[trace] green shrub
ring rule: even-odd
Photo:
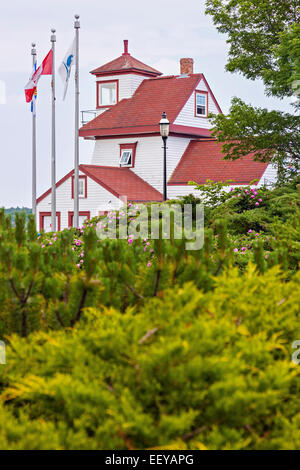
[[[291,343],[300,337],[300,278],[298,273],[288,283],[284,283],[277,267],[258,277],[255,267],[250,265],[242,277],[236,269],[229,269],[215,279],[215,290],[205,293],[189,283],[180,288],[165,291],[161,298],[152,298],[136,312],[129,307],[124,315],[113,308],[87,309],[85,316],[72,330],[49,333],[36,332],[26,340],[14,335],[9,339],[10,345],[7,349],[7,366],[0,368],[0,388],[2,404],[0,408],[0,447],[12,449],[141,449],[161,448],[176,449],[300,449],[300,402],[298,398],[300,383],[300,368],[291,361]]]
[[[300,338],[299,314],[300,290],[299,282],[300,238],[299,191],[291,185],[266,192],[261,206],[248,207],[248,194],[233,199],[228,192],[221,201],[212,184],[207,190],[212,202],[207,212],[203,249],[196,251],[186,251],[186,240],[166,239],[150,240],[98,240],[95,230],[96,219],[81,230],[68,230],[55,234],[36,234],[34,218],[17,214],[14,228],[5,213],[0,211],[0,338],[7,342],[7,366],[0,365],[0,449],[11,449],[300,449],[299,367],[291,361],[291,344]],[[195,206],[196,198],[187,198]]]

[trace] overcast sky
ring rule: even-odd
[[[224,71],[227,53],[226,36],[219,34],[213,24],[211,18],[204,14],[205,0],[153,0],[146,2],[135,0],[104,2],[97,0],[47,0],[40,2],[29,0],[12,0],[1,3],[0,28],[0,79],[6,85],[6,103],[0,105],[2,183],[0,187],[0,206],[31,206],[31,120],[30,105],[25,103],[24,88],[32,69],[31,42],[37,42],[38,64],[50,49],[50,30],[54,27],[57,31],[57,49],[56,62],[58,67],[73,38],[73,14],[80,14],[81,27],[80,50],[80,83],[81,87],[80,110],[95,109],[95,91],[94,78],[89,71],[119,56],[123,51],[123,39],[129,39],[129,52],[136,58],[158,69],[165,74],[178,74],[180,57],[193,57],[195,61],[194,71],[204,73],[223,111],[228,112],[232,96],[237,96],[254,105],[285,110],[289,110],[289,100],[281,101],[265,97],[262,83],[249,81],[237,74],[231,74]],[[50,77],[45,76],[40,79],[38,92],[37,155],[37,180],[38,196],[50,187],[51,129],[51,102]],[[62,86],[57,76],[57,180],[73,168],[74,126],[74,113],[73,82],[64,103],[61,99]],[[80,139],[80,162],[90,163],[93,143]]]

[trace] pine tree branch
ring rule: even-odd
[[[156,280],[154,292],[153,296],[155,297],[157,294],[160,281],[161,274],[161,270],[160,267],[157,271]]]
[[[84,306],[88,290],[85,286],[84,288],[80,302],[77,313],[75,317],[71,322],[71,326],[73,327],[80,319],[82,314],[82,310]]]

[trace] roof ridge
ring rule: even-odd
[[[150,79],[144,79],[150,81],[154,80],[156,81],[164,79],[168,79],[177,78],[181,77],[183,74],[176,74],[178,75],[172,74],[174,75],[164,75],[156,77],[148,78]],[[199,76],[200,78],[203,74],[201,73],[197,73],[193,74],[185,74],[187,75],[183,77],[185,78],[191,78]]]

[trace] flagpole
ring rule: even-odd
[[[76,37],[75,67],[75,144],[74,167],[74,217],[73,226],[77,228],[79,227],[79,92],[79,32],[80,26],[79,15],[75,15],[75,20],[74,25]]]
[[[36,217],[36,108],[35,110],[36,102],[36,98],[37,97],[33,96],[32,101],[32,212]],[[36,70],[36,62],[37,56],[35,46],[37,45],[33,42],[31,52],[33,63],[33,69]]]
[[[52,29],[51,41],[52,45],[52,84],[51,82],[52,90],[52,144],[51,167],[51,180],[52,184],[51,201],[51,230],[56,232],[56,146],[55,123],[55,99],[56,101],[55,92],[55,48],[56,36],[55,34],[56,30]]]

